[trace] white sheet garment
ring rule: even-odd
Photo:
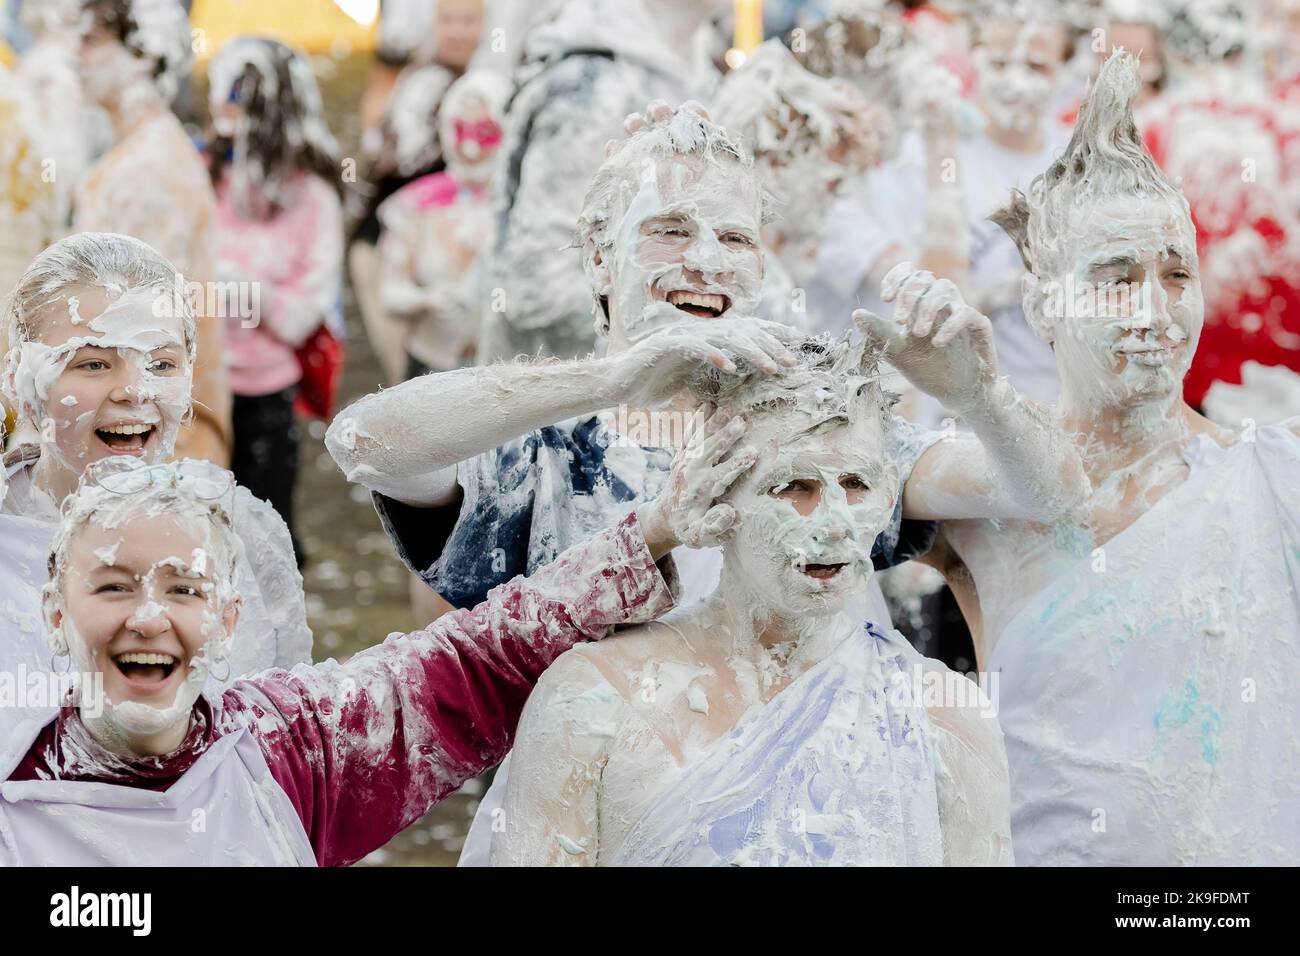
[[[69,781],[8,781],[0,783],[0,866],[29,865],[52,866],[315,866],[315,857],[306,833],[287,795],[276,783],[255,740],[245,728],[218,739],[168,790],[155,791],[108,783]],[[0,765],[3,778],[11,774],[17,760]],[[213,702],[214,716],[219,712],[219,702]]]
[[[503,803],[509,780],[510,758],[508,754],[497,768],[491,784],[477,808],[458,861],[457,866],[488,866],[492,839],[492,824]],[[718,547],[699,549],[678,547],[672,553],[682,591],[677,605],[684,607],[704,599],[716,589],[722,568],[722,549]],[[877,579],[873,574],[861,591],[851,598],[848,612],[855,620],[890,621],[889,611]]]
[[[1300,438],[1283,427],[1261,427],[1252,440],[1225,447],[1198,435],[1185,452],[1191,475],[1138,520],[1028,602],[999,638],[989,666],[1001,670],[1001,719],[1010,763],[1013,841],[1020,864],[1159,865],[1294,865],[1300,858],[1300,508]]]
[[[917,656],[900,634],[865,625],[687,768],[639,819],[614,857],[614,865],[652,866],[787,865],[943,865],[944,855],[936,782],[937,752],[925,708],[908,698],[906,679],[897,684],[894,677],[907,675]]]

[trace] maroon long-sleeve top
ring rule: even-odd
[[[341,664],[334,661],[265,672],[231,685],[216,707],[201,699],[182,747],[162,757],[125,758],[105,750],[89,735],[74,709],[66,708],[41,733],[9,779],[53,779],[94,781],[163,790],[175,783],[216,739],[245,727],[254,735],[272,774],[294,805],[320,865],[349,865],[380,846],[465,782],[499,762],[510,748],[520,713],[538,677],[551,662],[575,643],[602,638],[616,625],[651,621],[672,607],[673,599],[644,542],[635,515],[567,552],[528,578],[519,577],[492,590],[483,604],[444,615],[424,630],[390,638]]]

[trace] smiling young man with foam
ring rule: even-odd
[[[1076,526],[1015,521],[942,521],[937,549],[973,634],[982,669],[1001,672],[1000,712],[1011,768],[1013,837],[1019,863],[1141,865],[1294,863],[1300,851],[1300,818],[1292,811],[1300,785],[1300,710],[1293,691],[1300,648],[1300,422],[1229,433],[1194,412],[1182,399],[1182,385],[1201,333],[1203,310],[1194,229],[1185,199],[1160,173],[1138,136],[1131,110],[1141,79],[1135,58],[1120,51],[1106,62],[1081,109],[1074,135],[1064,154],[998,217],[1025,256],[1025,315],[1055,353],[1063,389],[1058,419],[1079,445],[1094,491]],[[902,286],[930,312],[966,307],[931,278],[911,277]]]
[[[530,365],[500,364],[425,376],[369,396],[339,413],[329,431],[326,445],[347,476],[373,490],[378,510],[404,558],[455,606],[470,606],[494,584],[545,563],[560,549],[615,521],[653,493],[668,476],[672,447],[678,447],[722,376],[748,371],[769,374],[794,361],[786,345],[798,338],[786,327],[752,318],[765,266],[758,233],[766,213],[765,196],[747,155],[726,133],[698,112],[655,104],[647,117],[631,118],[632,137],[616,145],[593,181],[578,230],[607,357]],[[1083,486],[1076,456],[1046,432],[1045,418],[998,381],[987,320],[968,310],[913,340],[910,348],[894,357],[928,388],[964,411],[991,452],[973,439],[937,441],[896,421],[886,440],[905,483],[916,482],[953,497],[952,515],[1053,515]],[[899,542],[903,503],[880,539],[876,557],[887,564],[907,557],[919,542]],[[684,581],[687,598],[706,594],[718,577],[716,560],[707,572]],[[1020,438],[1042,431],[1045,454],[1023,455]],[[1037,494],[1050,483],[1054,487],[1078,481],[1060,500]],[[628,439],[635,434],[657,436],[659,448]],[[926,539],[926,529],[911,529],[907,537]]]

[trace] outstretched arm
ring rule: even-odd
[[[969,425],[976,438],[952,436],[935,443],[921,457],[904,486],[904,515],[920,519],[1015,518],[1052,522],[1070,515],[1085,501],[1091,489],[1076,445],[1057,427],[1048,408],[1019,396],[1005,379],[999,377],[991,325],[987,317],[965,303],[954,283],[903,263],[886,275],[881,297],[896,304],[892,322],[859,310],[854,317],[864,334],[884,349],[885,356],[917,387],[934,396]]]
[[[332,423],[326,437],[327,448],[349,479],[404,503],[427,507],[448,504],[455,498],[455,465],[538,428],[624,403],[638,408],[665,400],[684,387],[692,374],[705,363],[730,371],[738,357],[767,372],[793,360],[782,343],[797,336],[789,327],[750,318],[689,321],[654,332],[627,350],[607,358],[532,365],[507,364],[461,369],[423,376],[366,397],[343,410]]]
[[[510,747],[523,705],[543,670],[574,643],[603,638],[614,625],[646,622],[671,609],[673,602],[633,515],[624,522],[564,554],[529,578],[518,578],[493,590],[484,604],[445,615],[424,631],[397,636],[358,654],[342,666],[334,662],[267,673],[239,683],[224,696],[225,719],[254,733],[274,776],[295,806],[322,865],[351,863],[380,846],[471,777],[498,763]],[[672,546],[664,540],[655,550]]]

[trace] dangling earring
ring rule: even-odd
[[[182,427],[187,427],[191,425],[195,419],[195,413],[194,406],[191,404],[186,410],[181,419],[180,423]]]
[[[61,655],[56,652],[51,655],[50,672],[54,674],[69,673],[72,667],[72,663],[69,656]],[[67,662],[67,666],[62,672],[55,666],[58,659],[63,659]]]
[[[219,662],[225,665],[225,674],[219,677],[215,673],[215,666],[210,673],[214,680],[222,684],[226,683],[230,677],[230,663],[229,658],[223,656]]]

